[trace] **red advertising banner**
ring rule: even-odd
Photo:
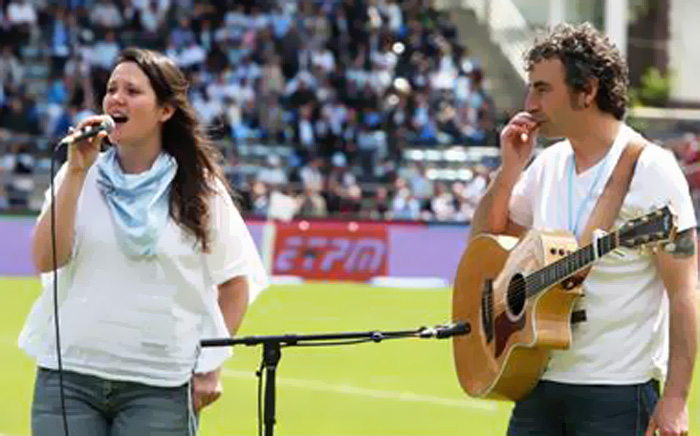
[[[321,279],[365,281],[374,276],[386,275],[389,249],[386,227],[384,224],[347,222],[315,222],[302,221],[290,223],[277,223],[273,263],[273,275],[294,275],[312,279]]]

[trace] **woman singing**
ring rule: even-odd
[[[187,96],[187,80],[175,64],[161,53],[134,48],[122,51],[108,81],[102,108],[105,115],[91,117],[78,124],[77,129],[102,123],[108,115],[116,123],[108,138],[115,145],[100,153],[100,146],[107,133],[69,144],[68,159],[56,177],[55,212],[59,318],[65,404],[70,434],[100,436],[148,435],[153,436],[195,435],[199,411],[220,397],[220,370],[230,351],[224,348],[199,350],[200,339],[233,335],[240,325],[249,301],[268,284],[255,244],[233,202],[213,146],[205,139]],[[53,315],[53,263],[50,202],[48,195],[33,236],[33,259],[44,280],[44,290],[31,311],[20,337],[20,346],[37,360],[38,369],[32,411],[32,435],[56,435],[63,427]]]

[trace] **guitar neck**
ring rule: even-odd
[[[561,282],[581,270],[589,266],[598,258],[612,251],[618,247],[618,236],[617,232],[613,232],[602,237],[598,240],[597,249],[598,253],[595,253],[597,247],[592,243],[587,245],[552,263],[530,274],[525,277],[527,294],[528,297],[533,296],[556,284]]]

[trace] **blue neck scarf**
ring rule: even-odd
[[[177,170],[177,163],[172,156],[164,152],[160,154],[149,170],[138,174],[125,174],[119,164],[115,147],[110,147],[96,162],[98,174],[97,179],[99,189],[106,201],[115,225],[117,239],[126,256],[134,258],[142,258],[155,256],[157,243],[161,234],[167,223],[169,215],[169,195],[171,184]]]

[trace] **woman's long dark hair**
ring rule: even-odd
[[[188,98],[188,82],[183,73],[172,60],[160,53],[146,49],[128,48],[120,52],[116,64],[133,61],[146,74],[155,93],[159,105],[170,104],[174,109],[174,114],[162,125],[162,148],[174,157],[178,165],[170,195],[170,215],[174,221],[186,229],[193,235],[204,253],[209,250],[209,231],[210,213],[208,199],[214,192],[214,181],[218,178],[226,187],[228,194],[232,194],[219,163],[221,154],[205,135],[203,127],[198,120]]]

